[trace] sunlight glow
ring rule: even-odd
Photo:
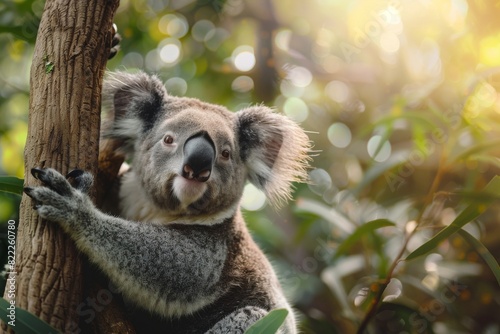
[[[381,35],[380,40],[380,46],[382,50],[388,53],[393,53],[398,51],[400,47],[400,43],[399,39],[396,34],[395,34],[391,32],[385,32]]]
[[[451,6],[450,10],[448,14],[448,21],[449,21],[451,25],[453,25],[457,27],[462,26],[464,22],[467,15],[468,9],[468,4],[466,0],[451,0]]]

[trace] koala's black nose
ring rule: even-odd
[[[214,145],[207,133],[201,133],[203,134],[196,135],[188,139],[184,145],[184,158],[182,172],[182,176],[187,179],[193,179],[203,183],[209,179],[215,157],[215,150]]]

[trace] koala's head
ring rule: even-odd
[[[196,99],[169,96],[159,78],[142,73],[134,74],[114,73],[109,75],[104,84],[103,97],[111,112],[109,123],[104,125],[103,135],[121,142],[123,150],[132,161],[132,166],[145,192],[155,205],[173,215],[204,215],[217,213],[237,205],[247,180],[265,192],[272,203],[278,203],[290,197],[292,181],[305,181],[308,162],[309,140],[303,130],[292,121],[264,106],[255,106],[234,113],[220,106],[202,102]]]

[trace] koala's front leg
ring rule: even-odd
[[[220,234],[226,227],[223,223],[216,226],[200,226],[192,228],[182,228],[183,224],[167,226],[129,221],[100,212],[84,192],[90,188],[92,177],[89,173],[75,172],[69,174],[74,180],[74,187],[59,173],[52,169],[33,169],[32,174],[44,183],[44,187],[26,187],[25,192],[34,200],[34,206],[40,216],[46,219],[58,222],[74,240],[78,249],[87,255],[111,280],[122,292],[125,298],[150,311],[162,316],[176,316],[193,313],[215,300],[227,289],[226,285],[219,284],[226,259],[227,251],[226,239]]]
[[[78,170],[70,172],[67,177],[73,180],[74,185],[73,187],[65,177],[55,170],[50,168],[44,169],[33,168],[31,171],[33,176],[43,182],[44,187],[26,187],[24,190],[27,195],[33,199],[35,209],[42,218],[57,222],[69,233],[80,229],[79,226],[84,225],[92,220],[97,210],[90,199],[86,194],[92,185],[93,178],[91,174]]]

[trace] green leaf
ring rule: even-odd
[[[474,219],[487,209],[484,202],[478,202],[476,201],[465,208],[455,219],[451,224],[440,231],[432,238],[419,247],[407,256],[405,260],[411,260],[426,254],[439,245],[443,241],[462,228],[466,224]],[[479,195],[484,196],[488,194],[495,195],[500,193],[500,177],[495,176],[485,187]]]
[[[474,156],[474,160],[488,164],[490,164],[498,168],[500,168],[500,158],[492,156],[486,155],[476,155],[478,156]]]
[[[474,247],[477,252],[483,259],[489,267],[493,273],[499,285],[500,285],[500,267],[498,263],[494,257],[484,245],[470,234],[466,230],[461,229],[457,232],[461,237],[467,241],[470,245]]]
[[[456,161],[460,161],[487,151],[498,148],[500,145],[500,140],[493,140],[485,143],[481,143],[475,146],[469,148],[463,152],[461,153],[452,160]]]
[[[390,115],[384,116],[377,120],[376,122],[368,124],[368,125],[360,130],[360,135],[365,136],[374,129],[379,126],[392,126],[396,121],[405,120],[409,121],[410,124],[417,124],[421,126],[426,130],[431,131],[437,128],[436,124],[430,119],[428,115],[423,114],[419,112],[405,111],[400,114],[396,115]]]
[[[0,176],[0,191],[5,192],[13,193],[18,195],[22,195],[23,191],[23,186],[24,180],[16,177],[4,176]]]
[[[415,149],[419,152],[420,152],[426,156],[430,153],[427,151],[429,151],[427,143],[428,140],[426,134],[425,129],[417,124],[415,124],[412,129],[413,134],[412,136],[412,140],[415,146]]]
[[[263,318],[258,321],[248,328],[245,334],[273,334],[277,332],[280,327],[284,322],[288,314],[288,310],[284,309],[275,309],[270,312]]]
[[[364,188],[372,183],[376,179],[381,175],[400,165],[402,165],[406,162],[399,159],[388,159],[386,161],[372,165],[364,174],[362,179],[351,191],[354,196],[358,196]]]
[[[12,324],[13,320],[15,325],[10,327],[18,333],[29,334],[49,334],[53,333],[55,334],[59,333],[58,331],[48,324],[34,315],[23,309],[15,307],[15,312],[8,308],[12,305],[6,300],[0,297],[0,319],[8,325]],[[8,317],[12,314],[15,317]]]
[[[354,232],[341,243],[337,249],[334,259],[346,253],[348,249],[350,249],[362,236],[372,232],[379,228],[391,226],[395,226],[396,224],[386,219],[378,219],[366,223],[357,228]]]
[[[374,153],[373,152],[373,157],[375,157],[379,154],[383,147],[386,142],[388,142],[388,141],[392,134],[394,129],[392,124],[386,128],[381,137],[381,139]]]
[[[345,216],[343,212],[339,211],[332,207],[326,205],[318,201],[312,200],[313,199],[300,198],[296,203],[296,208],[301,211],[303,211],[314,214],[326,220],[326,221],[339,228],[342,233],[347,234],[353,233],[354,229],[356,225]]]
[[[471,204],[459,214],[453,222],[448,226],[443,229],[439,232],[432,238],[419,247],[407,256],[405,260],[411,260],[426,254],[439,245],[443,241],[462,228],[463,226],[471,221],[481,214],[484,210],[483,205],[475,204]]]

